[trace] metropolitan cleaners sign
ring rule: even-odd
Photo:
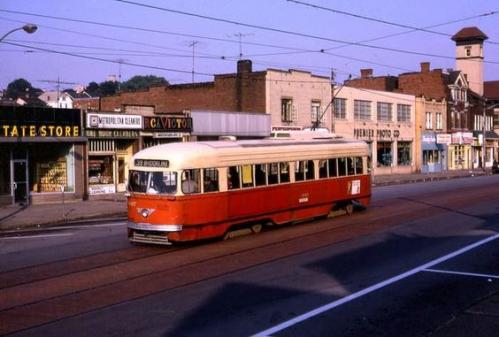
[[[141,115],[115,114],[107,114],[87,113],[87,128],[106,129],[143,129],[143,121]]]

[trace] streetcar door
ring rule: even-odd
[[[28,171],[27,160],[13,160],[11,168],[12,172],[11,176],[12,178],[11,182],[13,199],[13,204],[27,204],[28,200]]]

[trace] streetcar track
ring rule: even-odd
[[[205,254],[206,258],[133,276],[124,278],[111,282],[25,303],[0,310],[0,320],[5,321],[2,317],[26,317],[27,313],[31,315],[35,312],[48,313],[39,317],[35,315],[25,322],[14,323],[0,329],[0,333],[11,332],[100,309],[138,299],[152,294],[190,285],[202,281],[231,274],[243,270],[324,247],[357,237],[367,235],[393,227],[392,221],[398,224],[401,216],[413,213],[421,208],[431,210],[431,212],[419,212],[410,221],[423,219],[430,216],[454,210],[449,207],[443,209],[442,204],[458,208],[470,195],[462,196],[454,194],[443,203],[441,196],[421,197],[427,201],[422,203],[415,199],[411,199],[412,207],[407,207],[407,200],[386,200],[391,203],[392,211],[388,216],[381,207],[375,212],[360,214],[354,217],[345,216],[333,222],[333,228],[327,220],[316,221],[308,226],[287,226],[288,230],[282,228],[277,231],[269,231],[269,235],[250,240],[236,240],[224,242],[222,248],[230,250],[219,252],[219,244],[200,246],[189,249],[179,249],[126,261],[88,269],[84,272],[128,264],[142,259],[145,264],[148,259],[170,254],[189,254],[195,250],[207,253],[215,251],[216,255]],[[489,191],[483,189],[473,191],[473,197],[476,203],[491,200]],[[54,312],[58,308],[62,308],[72,303],[85,303],[69,312]],[[441,205],[433,205],[431,199],[439,200]],[[57,275],[44,280],[57,279]],[[196,273],[191,272],[196,268],[201,271]],[[303,244],[312,241],[314,245]],[[280,240],[276,241],[275,236],[279,236]],[[259,245],[253,246],[255,240]],[[149,286],[144,290],[144,284]],[[294,244],[299,240],[301,244]],[[355,227],[350,226],[357,222]],[[96,303],[95,298],[101,301]]]
[[[0,290],[19,286],[31,283],[52,279],[57,277],[61,277],[73,274],[81,273],[118,265],[139,260],[171,254],[187,248],[193,249],[193,247],[175,247],[168,250],[149,254],[148,253],[132,258],[125,257],[116,261],[112,261],[100,263],[87,267],[75,270],[68,271],[68,266],[60,265],[61,261],[52,262],[34,267],[36,269],[46,267],[56,266],[63,271],[53,273],[48,275],[35,277],[28,279],[22,273],[22,271],[31,275],[36,275],[37,273],[33,273],[33,267],[27,267],[14,270],[6,275],[0,275]],[[328,227],[322,230],[315,231],[307,235],[312,235],[338,229],[350,225],[350,221],[346,220],[336,220],[332,228],[328,222],[327,225]],[[107,256],[108,252],[104,253],[99,253],[73,259],[61,260],[78,266],[78,260],[86,260],[90,258],[100,258],[103,254]],[[415,210],[402,210],[398,213],[393,208],[389,218],[397,218],[402,215],[409,212],[413,212]],[[428,202],[422,202],[414,199],[404,198],[399,199],[423,204],[429,207],[442,207],[434,205]],[[387,220],[385,215],[381,215],[383,216],[371,218],[370,221],[374,221]],[[19,277],[23,282],[14,283],[8,281]],[[283,230],[288,225],[285,225],[275,229]],[[9,277],[11,273],[17,274],[21,270],[21,275],[16,275]],[[443,207],[445,211],[453,211],[452,209]],[[124,250],[111,251],[121,253]],[[360,215],[354,220],[361,220]],[[320,221],[315,221],[316,225],[320,224]],[[108,258],[113,260],[113,255]],[[292,236],[289,240],[294,240]],[[147,246],[146,250],[151,250]],[[474,216],[469,214],[463,214],[465,215]],[[264,245],[259,247],[266,247]],[[312,224],[308,224],[310,227]],[[129,251],[135,251],[130,249]]]

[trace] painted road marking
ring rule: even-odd
[[[480,246],[496,239],[499,238],[499,234],[494,235],[469,245],[451,253],[431,261],[420,266],[376,284],[340,299],[322,306],[291,319],[254,335],[251,337],[266,337],[295,325],[332,309],[340,306],[353,300],[361,297],[374,291],[409,277],[415,274],[430,268],[441,263]]]
[[[51,234],[33,235],[19,236],[5,237],[1,237],[0,240],[11,240],[28,239],[37,238],[37,239],[41,238],[54,237],[67,236],[71,236],[74,234],[72,233],[61,233],[59,234]]]
[[[482,274],[476,273],[461,272],[457,271],[453,271],[434,269],[426,269],[422,271],[429,272],[437,273],[450,274],[457,275],[470,276],[486,278],[493,279],[499,279],[499,275]]]

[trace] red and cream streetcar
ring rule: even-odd
[[[353,209],[353,202],[368,206],[371,195],[371,179],[368,169],[368,147],[365,142],[326,135],[305,132],[301,136],[268,138],[260,140],[189,142],[164,144],[145,149],[134,155],[130,164],[128,207],[128,234],[130,241],[163,244],[174,242],[223,237],[232,231],[249,228],[258,233],[263,225],[290,223],[327,215],[334,208],[343,207],[350,213]]]

